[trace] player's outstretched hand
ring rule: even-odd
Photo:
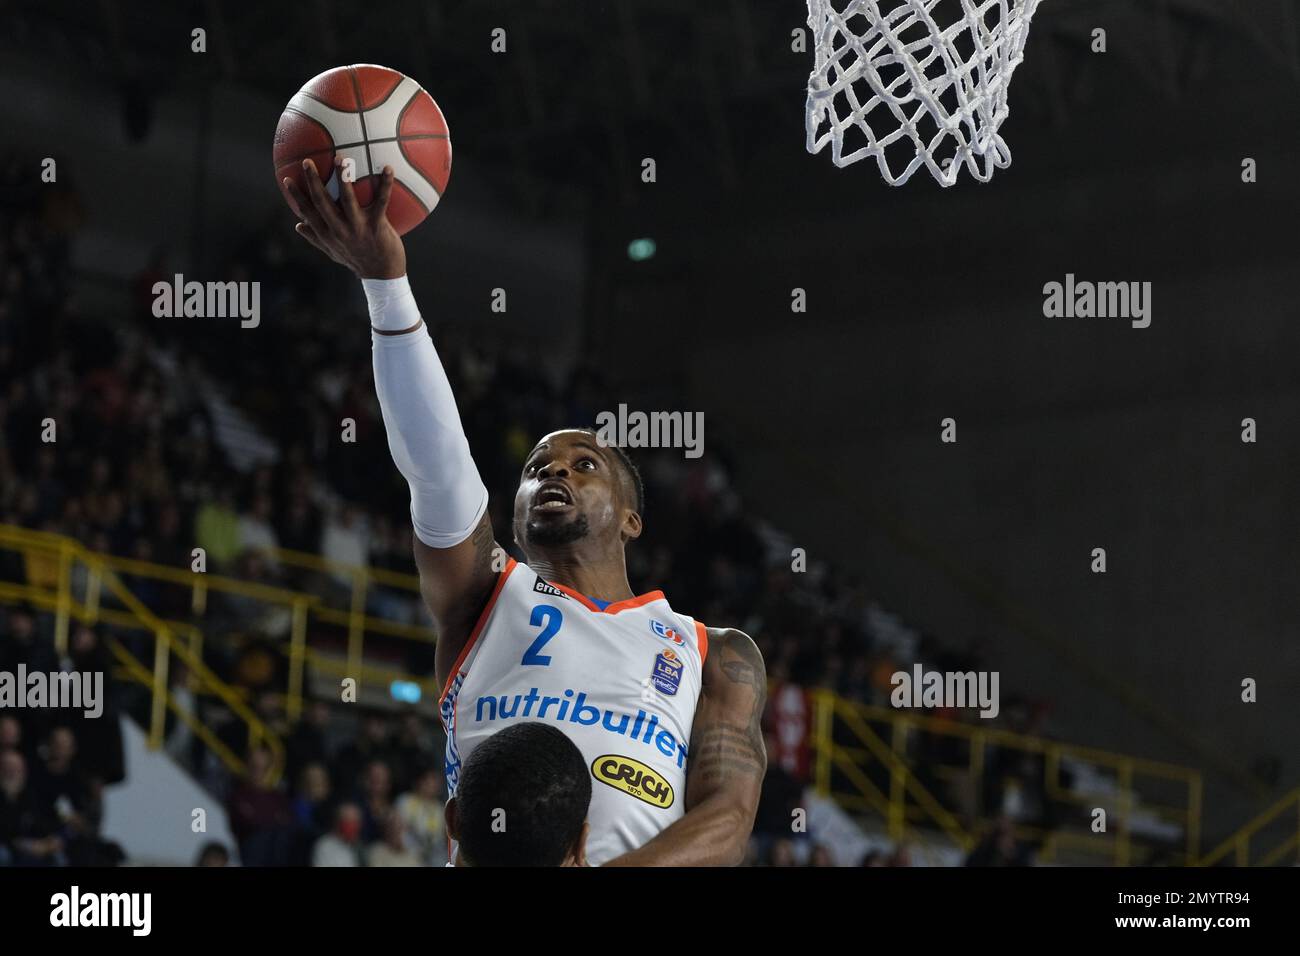
[[[308,159],[303,161],[307,186],[307,196],[291,179],[285,178],[284,185],[294,210],[302,220],[296,225],[296,231],[318,249],[362,278],[396,278],[406,274],[406,258],[402,240],[388,220],[386,214],[394,183],[394,172],[391,166],[384,167],[375,199],[365,210],[359,206],[352,183],[339,174],[339,199],[337,203],[330,197],[312,161]],[[336,168],[342,165],[336,157]]]

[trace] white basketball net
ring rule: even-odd
[[[809,78],[806,116],[808,152],[818,153],[830,142],[834,164],[841,167],[874,156],[885,181],[900,186],[923,164],[944,187],[953,185],[962,165],[980,181],[989,181],[994,169],[1010,165],[1010,151],[997,130],[1008,115],[1007,94],[1012,73],[1021,62],[1031,20],[1040,0],[808,0],[808,22],[815,44],[815,66]]]

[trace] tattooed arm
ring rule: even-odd
[[[743,861],[757,809],[767,759],[760,724],[766,696],[766,675],[763,660],[752,639],[736,629],[709,629],[709,652],[704,666],[702,691],[694,718],[688,761],[684,816],[642,847],[614,859],[604,865],[629,866],[673,865],[678,866],[736,865]]]

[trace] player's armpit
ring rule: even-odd
[[[733,629],[709,629],[709,653],[705,663],[702,691],[693,722],[686,781],[685,815],[642,847],[604,864],[640,866],[670,865],[683,866],[737,865],[743,861],[757,809],[767,762],[760,723],[766,698],[766,672],[760,652],[748,635]]]
[[[486,509],[479,523],[468,539],[450,548],[434,548],[415,538],[414,555],[420,578],[421,593],[437,625],[438,637],[435,653],[435,672],[440,685],[444,685],[456,660],[497,581],[500,559],[504,554],[495,541],[489,513]]]

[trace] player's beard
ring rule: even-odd
[[[527,544],[544,547],[563,546],[586,537],[590,531],[588,519],[585,514],[578,514],[573,520],[561,523],[547,520],[529,519],[525,525]]]

